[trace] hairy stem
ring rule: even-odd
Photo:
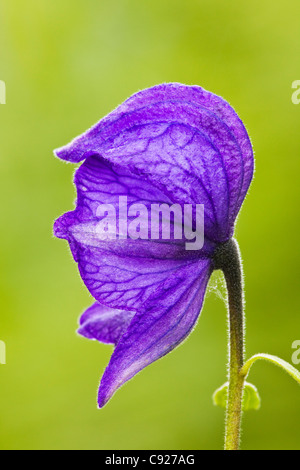
[[[256,361],[261,360],[267,361],[281,368],[287,372],[299,385],[300,383],[300,372],[293,366],[282,359],[276,356],[267,354],[257,354],[248,359],[239,373],[245,378],[246,378],[252,366]]]
[[[240,441],[241,422],[242,412],[242,400],[245,377],[240,372],[244,364],[244,311],[243,288],[243,279],[241,262],[239,250],[237,243],[233,238],[219,247],[216,251],[214,257],[215,269],[222,269],[226,282],[228,294],[229,334],[229,365],[228,369],[229,375],[229,384],[226,417],[225,442],[225,450],[238,450]]]

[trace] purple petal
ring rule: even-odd
[[[103,343],[113,344],[117,344],[120,338],[128,327],[135,313],[135,312],[124,311],[115,309],[111,309],[100,304],[97,302],[87,309],[80,319],[80,327],[78,330],[79,334],[89,339],[96,340]]]
[[[123,168],[113,167],[97,157],[89,157],[77,172],[75,179],[78,191],[77,210],[64,215],[55,222],[55,235],[68,240],[74,257],[78,264],[81,276],[85,284],[95,299],[107,306],[118,309],[133,310],[138,310],[166,279],[180,268],[193,265],[196,257],[210,257],[216,245],[207,241],[200,253],[188,254],[183,240],[131,240],[133,239],[103,241],[97,236],[96,227],[99,220],[97,216],[97,209],[100,203],[109,203],[116,206],[119,195],[127,195],[129,205],[133,202],[143,202],[146,206],[154,202],[160,201],[169,202],[168,198],[150,183],[145,182],[141,185],[140,179]]]
[[[226,241],[232,235],[234,222],[250,183],[253,172],[253,153],[247,132],[234,110],[221,98],[198,87],[193,87],[177,84],[163,84],[136,94],[103,119],[98,124],[68,145],[56,152],[60,158],[70,161],[77,162],[97,153],[112,163],[124,166],[142,179],[150,181],[171,197],[173,202],[188,203],[204,203],[206,212],[206,217],[214,223],[214,231],[208,229],[208,236],[218,242]]]
[[[118,388],[142,369],[173,349],[190,333],[196,322],[203,303],[206,287],[213,267],[211,260],[217,245],[228,240],[233,234],[235,221],[253,176],[253,152],[247,132],[242,122],[230,105],[221,98],[198,87],[173,83],[159,85],[135,94],[97,124],[65,147],[56,151],[57,157],[76,163],[85,160],[76,173],[75,181],[78,196],[76,209],[63,215],[55,223],[55,236],[67,239],[85,285],[98,302],[88,309],[81,318],[79,333],[92,339],[117,345],[101,382],[98,404],[102,407]],[[127,228],[110,227],[109,234],[117,237],[112,241],[99,237],[98,229],[102,222],[98,209],[100,204],[109,204],[118,219],[121,213],[118,203],[120,196],[126,197],[128,205],[135,203],[143,204],[149,209],[152,204],[180,204],[181,210],[184,204],[204,204],[205,216],[205,239],[202,251],[186,251],[185,240],[153,240],[146,236],[136,240],[128,238]],[[151,232],[151,224],[145,228]]]
[[[185,267],[177,270],[162,284],[149,300],[143,311],[135,315],[130,325],[120,340],[112,356],[101,381],[98,398],[98,407],[103,407],[119,387],[145,367],[169,352],[182,342],[192,330],[196,322],[202,307],[206,288],[211,272],[211,265],[209,260],[202,260],[194,263],[193,267]]]

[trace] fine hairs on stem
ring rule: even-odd
[[[243,401],[244,387],[247,387],[247,392],[252,394],[252,409],[258,409],[260,400],[256,388],[245,381],[253,364],[260,360],[266,361],[275,365],[286,371],[299,385],[300,383],[300,372],[290,364],[276,356],[268,354],[256,354],[246,361],[244,360],[245,344],[244,297],[242,264],[238,244],[233,238],[217,248],[214,257],[214,269],[219,269],[223,272],[226,283],[228,295],[228,320],[229,326],[228,349],[229,353],[228,362],[228,382],[216,392],[225,388],[227,392],[226,409],[225,438],[225,450],[238,450],[240,444],[241,424],[243,408]],[[218,400],[215,398],[216,405]]]
[[[238,245],[234,239],[232,239],[217,248],[214,257],[214,268],[222,270],[225,278],[228,294],[229,337],[229,364],[228,368],[229,380],[228,394],[226,415],[225,446],[225,450],[236,450],[239,448],[241,427],[243,390],[245,378],[240,373],[244,363],[244,304],[242,267]]]

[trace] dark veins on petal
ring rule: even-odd
[[[159,85],[135,94],[86,132],[55,153],[60,159],[76,163],[83,161],[75,176],[77,191],[76,209],[63,215],[55,222],[54,231],[56,236],[68,240],[74,258],[78,264],[81,277],[92,295],[97,301],[82,315],[78,332],[87,338],[117,345],[101,381],[98,402],[101,408],[119,387],[146,366],[166,354],[183,341],[195,325],[203,304],[206,289],[213,267],[212,257],[217,246],[233,237],[235,221],[252,179],[254,163],[252,147],[244,125],[232,107],[221,98],[199,87],[171,83]],[[153,204],[180,204],[204,204],[205,238],[201,251],[186,251],[185,240],[137,239],[123,238],[117,227],[116,240],[99,239],[98,224],[102,220],[97,211],[101,204],[110,204],[119,219],[119,196],[127,197],[127,205],[143,204],[149,211]],[[151,221],[148,229],[151,234]]]

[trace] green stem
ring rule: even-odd
[[[280,367],[288,373],[294,380],[300,384],[300,372],[290,364],[282,359],[272,355],[266,354],[257,354],[253,356],[245,363],[240,372],[241,376],[243,376],[245,380],[247,376],[252,365],[258,360],[262,360],[270,362]]]
[[[225,450],[239,450],[242,412],[242,400],[245,377],[239,373],[244,366],[244,311],[243,288],[243,280],[242,269],[239,250],[237,242],[231,239],[217,249],[214,257],[215,269],[222,269],[226,282],[228,294],[229,334],[229,383],[226,416],[225,443]]]

